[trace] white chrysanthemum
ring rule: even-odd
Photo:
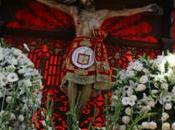
[[[162,56],[158,56],[157,59],[156,58],[154,64],[155,62],[158,67],[159,71],[163,73],[164,71],[165,73],[165,65],[167,61],[165,57],[166,56],[160,55]]]
[[[8,74],[7,78],[8,82],[15,82],[19,80],[18,75],[15,73],[12,73]]]
[[[27,87],[31,87],[32,86],[32,82],[28,79],[24,80],[24,85]]]
[[[147,75],[151,73],[150,72],[147,68],[143,68],[143,72]]]
[[[126,75],[127,77],[131,77],[135,76],[135,75],[134,71],[130,70],[132,71],[126,71]]]
[[[143,68],[143,64],[139,61],[134,61],[136,62],[131,62],[127,68],[127,70],[132,70],[141,71]]]
[[[12,99],[12,97],[11,96],[7,96],[6,101],[8,103],[10,103]]]
[[[126,125],[120,125],[119,128],[119,130],[126,130]]]
[[[4,97],[5,93],[4,94],[1,90],[0,92],[0,98]]]
[[[175,85],[172,90],[172,92],[175,96]]]
[[[132,98],[130,96],[128,99],[128,105],[133,106],[135,105],[135,101],[137,101]]]
[[[162,129],[165,130],[170,130],[170,124],[167,122],[166,122],[162,124]]]
[[[119,74],[121,80],[123,80],[127,78],[127,75],[126,77],[125,71],[120,71]]]
[[[175,66],[175,55],[169,54],[170,55],[166,56],[166,59],[169,64],[171,67],[174,66]]]
[[[128,106],[125,110],[125,114],[129,116],[132,114],[132,109],[129,107]]]
[[[15,120],[16,118],[15,114],[13,113],[11,113],[10,116],[10,120]]]
[[[14,57],[9,57],[7,60],[9,64],[13,65],[17,65],[18,63],[17,59]]]
[[[167,95],[163,97],[163,101],[164,103],[167,102],[171,102],[172,99],[171,95]]]
[[[162,114],[162,119],[161,117],[162,121],[167,121],[169,117],[169,114],[165,112],[163,113]]]
[[[128,105],[128,97],[123,97],[122,99],[122,103],[124,106]]]
[[[3,52],[3,50],[0,46],[0,61],[2,61],[4,57]]]
[[[122,99],[122,103],[125,107],[127,105],[134,106],[135,104],[135,100],[136,102],[137,98],[135,95],[133,95],[129,97],[123,97]]]
[[[157,75],[152,75],[153,78],[154,76],[154,81],[158,81],[164,83],[162,82],[166,82],[165,75],[161,74]]]
[[[6,86],[8,82],[6,78],[3,73],[0,73],[0,87],[2,87]]]
[[[167,91],[169,87],[170,86],[166,83],[164,82],[161,84],[161,88]]]
[[[14,48],[11,48],[11,50],[12,50],[14,55],[17,56],[18,56],[22,55],[22,51],[18,49]]]
[[[170,103],[166,103],[165,106],[165,110],[171,110],[172,108],[172,104]]]
[[[141,92],[145,90],[146,90],[146,86],[143,84],[139,84],[135,89],[135,91]]]
[[[129,96],[133,95],[133,91],[134,92],[132,87],[129,87],[127,91],[126,89],[127,96]]]
[[[118,100],[120,98],[116,95],[112,95],[112,99],[114,100]]]
[[[147,75],[143,75],[140,79],[140,83],[144,84],[148,82],[148,76]]]
[[[175,130],[175,122],[173,122],[172,125],[172,129]]]
[[[130,121],[130,117],[128,116],[124,116],[122,117],[122,121],[124,124],[128,124]]]
[[[23,115],[19,115],[18,118],[19,121],[22,122],[24,121],[24,116]]]
[[[40,87],[41,80],[41,76],[36,69],[32,66],[33,64],[26,55],[22,54],[22,51],[15,48],[0,48],[0,98],[5,98],[1,100],[3,104],[4,102],[0,116],[1,116],[5,117],[0,119],[4,120],[3,123],[0,121],[2,127],[5,123],[8,128],[13,128],[11,127],[17,124],[18,125],[19,124],[18,128],[20,129],[27,125],[26,122],[26,117],[31,117],[34,111],[40,108],[41,100],[38,96],[37,92],[42,89]],[[6,108],[6,106],[13,101],[14,102],[16,106]],[[12,123],[11,120],[16,120]],[[22,69],[23,72],[19,73]],[[36,84],[33,84],[33,80],[34,82]],[[9,112],[13,112],[13,114],[11,113]],[[28,115],[25,114],[27,113]]]

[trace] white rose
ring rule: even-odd
[[[165,106],[165,110],[171,110],[172,108],[172,104],[170,103],[166,103]]]
[[[151,94],[153,94],[153,95],[158,93],[159,91],[155,89],[153,89],[152,91],[151,89]]]
[[[140,78],[140,83],[144,84],[148,82],[148,77],[145,75]]]
[[[149,123],[147,122],[142,122],[141,127],[144,129],[149,129]]]
[[[141,110],[143,112],[147,112],[151,110],[151,108],[148,104],[147,106],[143,106]]]
[[[148,102],[148,104],[150,107],[154,107],[156,103],[152,100]]]
[[[162,121],[165,121],[169,118],[169,114],[165,112],[162,114],[162,119],[161,117]]]
[[[135,89],[135,91],[141,92],[145,90],[146,90],[146,86],[143,84],[139,84]]]
[[[155,122],[151,121],[149,124],[149,128],[154,130],[155,129],[157,128],[157,124]]]
[[[172,129],[175,130],[175,121],[172,125]]]
[[[124,124],[128,124],[130,121],[130,117],[128,116],[124,116],[122,117],[122,121]]]
[[[170,128],[170,124],[167,122],[166,122],[162,124],[162,129],[165,130],[169,130]]]
[[[23,115],[19,115],[18,118],[19,121],[22,122],[24,121],[24,116]]]
[[[136,95],[132,95],[129,97],[135,101],[137,100],[137,96]]]

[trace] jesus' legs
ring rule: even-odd
[[[85,85],[82,87],[81,98],[81,102],[80,100],[81,107],[84,107],[89,99],[92,91],[92,84],[88,84],[90,85]]]
[[[77,85],[74,83],[70,81],[68,83],[68,98],[70,107],[73,107],[74,106],[76,102],[77,92]]]

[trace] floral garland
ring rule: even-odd
[[[0,105],[1,103],[0,109],[1,107],[0,116],[0,129],[3,130],[17,130],[32,129],[31,120],[32,115],[39,107],[40,109],[42,93],[41,92],[42,87],[41,82],[41,76],[38,71],[34,68],[34,64],[28,59],[26,55],[16,48],[0,47]]]
[[[175,108],[175,55],[171,54],[165,55],[164,54],[159,56],[154,60],[152,60],[146,57],[142,57],[134,62],[130,63],[127,69],[119,71],[117,78],[116,84],[113,88],[112,105],[108,110],[107,123],[107,129],[128,130],[139,130],[144,129],[153,130],[157,129],[166,130],[175,130],[175,118],[174,114]]]

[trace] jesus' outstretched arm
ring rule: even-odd
[[[141,13],[146,12],[158,12],[158,13],[162,12],[162,10],[158,5],[154,4],[151,4],[143,7],[130,9],[116,10],[100,10],[96,11],[96,15],[97,13],[98,15],[99,16],[101,21],[102,21],[108,18],[113,17],[127,16],[131,16],[132,15]]]

